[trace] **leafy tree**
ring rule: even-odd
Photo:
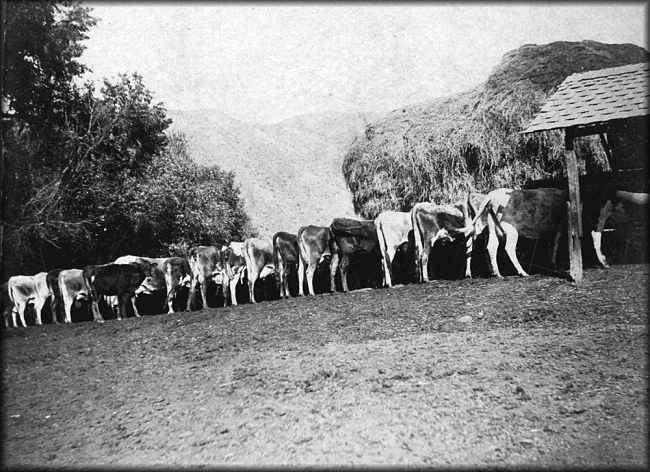
[[[7,192],[3,214],[4,233],[2,263],[3,279],[10,273],[31,273],[56,267],[78,267],[90,263],[103,263],[125,254],[160,255],[192,244],[224,242],[250,234],[251,230],[232,173],[200,166],[190,159],[183,136],[172,135],[169,140],[166,131],[170,123],[163,105],[152,103],[152,95],[138,74],[120,76],[115,83],[105,80],[99,91],[90,83],[75,87],[71,80],[87,69],[77,60],[84,48],[79,43],[96,20],[77,2],[39,2],[9,5],[8,16],[11,57],[7,61],[7,86],[4,92],[14,113],[3,137],[3,146],[9,158],[5,175]]]

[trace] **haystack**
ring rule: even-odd
[[[501,186],[518,187],[531,180],[561,176],[563,172],[563,144],[561,132],[555,131],[524,136],[518,134],[565,78],[572,73],[647,61],[649,56],[645,49],[629,44],[621,45],[585,41],[581,42],[557,42],[545,45],[525,45],[506,54],[484,83],[469,91],[392,111],[382,119],[366,127],[364,135],[356,139],[344,159],[343,174],[352,193],[355,211],[365,218],[373,218],[383,210],[409,211],[416,202],[454,203],[463,197],[468,189],[485,192]],[[598,138],[589,137],[578,140],[576,147],[582,171],[606,171],[608,164]]]

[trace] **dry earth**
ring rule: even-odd
[[[544,466],[647,466],[647,265],[625,265],[606,270],[588,269],[582,288],[549,276],[451,281],[271,302],[95,324],[91,322],[15,329],[3,334],[3,465],[305,464],[529,465]]]

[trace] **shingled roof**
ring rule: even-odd
[[[648,84],[650,73],[650,64],[646,62],[618,67],[608,68],[572,74],[565,79],[557,90],[548,100],[523,133],[594,124],[619,119],[647,116],[649,112],[650,91]]]

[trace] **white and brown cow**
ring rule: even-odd
[[[64,269],[59,272],[58,279],[59,290],[63,301],[65,315],[64,319],[65,323],[71,323],[71,311],[73,303],[77,305],[82,302],[86,302],[90,300],[90,289],[87,285],[83,275],[83,270],[79,269]]]
[[[228,246],[224,245],[221,250],[221,257],[222,283],[224,298],[224,305],[227,305],[229,300],[231,305],[238,305],[236,291],[238,283],[244,283],[246,275],[246,261],[244,255],[244,242],[230,242]]]
[[[219,249],[214,246],[198,246],[191,249],[189,255],[188,259],[192,274],[192,278],[186,308],[189,312],[191,308],[191,302],[196,291],[196,287],[200,284],[200,290],[203,309],[210,307],[207,301],[208,285],[214,283],[215,276],[221,277],[222,271],[220,267],[220,261],[221,257]]]
[[[16,313],[18,315],[23,326],[27,327],[24,315],[28,304],[33,303],[35,311],[35,322],[38,326],[42,324],[42,310],[50,294],[46,281],[47,277],[47,272],[41,272],[32,276],[17,275],[10,277],[8,281],[8,293],[11,301],[14,307],[12,311],[12,319],[14,326],[17,326]]]
[[[466,269],[465,274],[471,276],[471,259],[472,237],[474,229],[468,216],[465,204],[453,205],[438,205],[428,202],[415,203],[411,211],[411,219],[413,228],[415,244],[415,258],[420,283],[429,281],[428,270],[428,264],[430,253],[436,242],[441,241],[451,242],[460,237],[466,240]]]
[[[520,235],[530,239],[540,239],[546,236],[553,235],[554,239],[552,262],[555,266],[560,237],[567,228],[567,207],[568,191],[555,188],[544,188],[515,190],[507,188],[499,188],[488,193],[487,197],[478,209],[473,221],[475,223],[489,215],[487,219],[488,233],[488,240],[487,247],[490,258],[492,273],[498,277],[502,277],[497,264],[497,252],[499,244],[499,235],[505,239],[505,251],[520,276],[528,276],[519,262],[516,253],[517,242]]]
[[[51,307],[52,319],[53,323],[58,324],[58,312],[59,300],[61,299],[61,295],[58,282],[59,276],[61,269],[55,269],[47,272],[46,281],[48,289],[51,295]]]
[[[381,253],[384,272],[384,279],[386,287],[392,287],[392,264],[398,249],[401,245],[408,242],[408,237],[409,233],[412,229],[412,222],[410,212],[384,211],[377,216],[374,221],[376,226],[377,236]]]
[[[306,274],[309,295],[314,295],[314,276],[319,263],[324,263],[331,264],[332,256],[336,250],[334,239],[329,228],[321,226],[310,225],[299,228],[297,235],[299,253],[298,266],[298,292],[300,296],[304,296],[304,279]],[[335,273],[330,272],[330,288],[331,292],[335,292]]]
[[[258,279],[262,279],[275,273],[275,268],[273,258],[273,243],[269,240],[258,238],[249,238],[244,241],[244,256],[246,263],[250,302],[257,303],[254,296],[254,291],[255,283]]]
[[[278,275],[279,288],[281,298],[290,298],[288,279],[293,269],[297,271],[300,255],[299,257],[298,237],[294,234],[286,232],[276,232],[273,237],[274,262]]]

